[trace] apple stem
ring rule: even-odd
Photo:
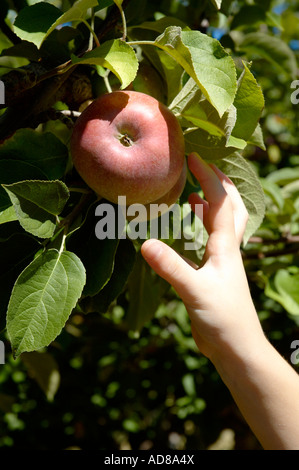
[[[105,85],[109,94],[110,93],[113,91],[110,84],[109,80],[109,76],[110,70],[108,69],[104,75],[103,78]]]
[[[133,144],[133,140],[128,136],[130,135],[126,134],[124,135],[119,139],[122,145],[126,147],[131,147]]]

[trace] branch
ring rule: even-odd
[[[263,258],[277,257],[286,255],[291,254],[299,254],[299,235],[294,235],[288,234],[284,236],[277,239],[270,239],[259,237],[251,237],[248,242],[254,244],[260,244],[265,246],[274,245],[285,245],[285,246],[267,251],[255,250],[242,251],[242,256],[244,260],[265,259]]]
[[[66,98],[61,91],[63,87],[66,95],[70,96],[72,93],[71,83],[68,91],[67,88],[68,81],[78,67],[81,71],[81,66],[70,67],[71,60],[52,69],[48,69],[41,63],[32,63],[21,69],[26,72],[21,74],[16,71],[11,72],[0,78],[5,82],[6,96],[6,105],[1,107],[7,107],[6,111],[0,118],[0,141],[8,138],[17,130],[24,127],[34,127],[43,122],[49,110],[57,100]],[[107,17],[97,30],[96,34],[100,42],[116,25],[120,18],[120,13],[115,4],[111,9]],[[76,55],[79,56],[85,53],[89,46],[89,41],[87,41],[80,49],[76,51]],[[127,6],[130,0],[124,0],[123,7]],[[82,89],[83,93],[87,90]],[[81,101],[92,98],[86,98]]]

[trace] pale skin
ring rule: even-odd
[[[173,286],[185,305],[191,321],[193,337],[199,350],[213,363],[222,379],[230,391],[241,412],[264,449],[269,450],[299,450],[299,376],[287,362],[273,347],[265,336],[252,300],[241,255],[240,248],[248,219],[248,214],[241,197],[233,183],[217,168],[204,162],[195,152],[188,156],[189,169],[198,180],[206,198],[202,199],[196,194],[191,194],[188,201],[196,214],[196,204],[203,204],[203,222],[209,235],[203,260],[199,267],[189,263],[163,242],[151,239],[142,244],[142,255],[153,269]]]

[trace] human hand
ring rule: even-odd
[[[161,241],[151,239],[146,241],[142,246],[141,252],[144,258],[155,271],[172,285],[184,303],[191,319],[192,333],[199,350],[214,362],[230,354],[239,355],[251,351],[264,336],[252,301],[240,251],[240,245],[242,241],[248,219],[248,214],[239,192],[229,178],[213,165],[209,165],[200,158],[195,152],[188,156],[188,164],[191,171],[198,180],[205,195],[205,200],[195,193],[189,196],[189,202],[193,211],[197,214],[197,204],[203,204],[203,222],[209,236],[201,266],[194,268],[172,249]]]

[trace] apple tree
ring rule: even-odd
[[[296,89],[297,62],[295,42],[299,40],[295,0],[285,9],[283,1],[219,1],[75,0],[48,1],[6,0],[1,2],[1,43],[0,72],[5,94],[0,113],[0,257],[1,261],[0,318],[3,339],[11,349],[14,358],[22,357],[29,362],[30,353],[49,347],[77,322],[82,323],[92,315],[100,315],[108,332],[109,324],[133,338],[138,338],[154,319],[182,315],[174,307],[179,300],[168,284],[153,273],[140,255],[140,248],[145,238],[150,235],[149,225],[145,235],[130,237],[130,221],[126,237],[98,238],[96,232],[97,216],[106,202],[90,189],[74,168],[70,150],[71,135],[78,118],[93,101],[104,94],[120,90],[136,91],[152,97],[165,105],[175,116],[184,136],[185,155],[196,150],[204,160],[214,163],[235,182],[248,210],[249,220],[241,249],[251,285],[265,323],[271,318],[268,307],[285,312],[296,323],[299,313],[298,226],[298,151]],[[206,232],[202,231],[203,245],[187,251],[184,239],[171,230],[166,242],[183,255],[199,263],[203,254]],[[190,192],[202,190],[191,175],[187,174],[186,184],[177,202],[180,208],[180,224],[188,208],[187,199]],[[194,217],[190,217],[190,224],[185,234],[196,238]],[[288,112],[281,116],[282,102]]]

